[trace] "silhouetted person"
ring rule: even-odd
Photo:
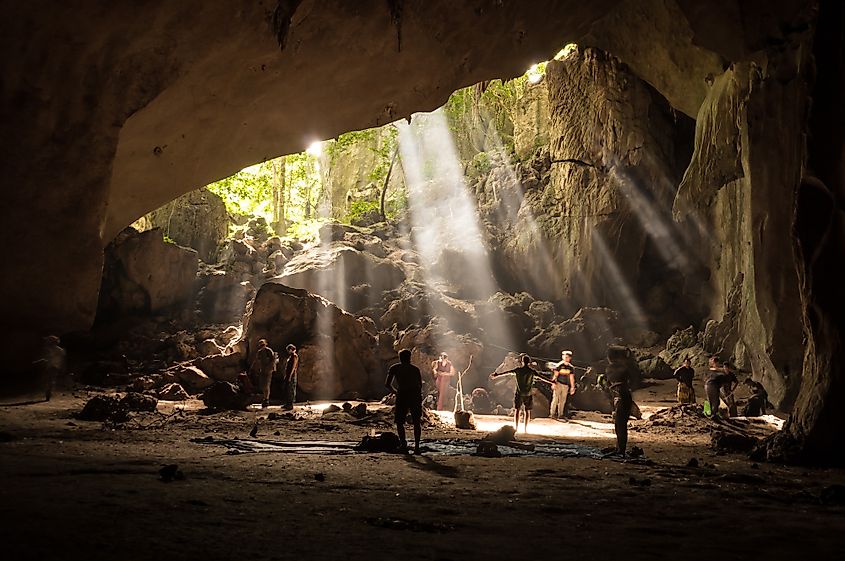
[[[565,409],[568,396],[574,394],[576,389],[574,371],[574,367],[571,362],[573,352],[566,350],[562,352],[562,360],[554,365],[552,377],[552,386],[553,394],[550,409],[550,417],[554,419],[562,418],[566,420]]]
[[[432,372],[437,390],[438,394],[437,405],[437,410],[445,410],[445,404],[451,380],[455,373],[454,367],[444,351],[439,357],[431,363]]]
[[[411,364],[411,350],[404,349],[398,353],[400,362],[390,367],[385,381],[385,387],[390,391],[396,393],[395,408],[395,419],[398,435],[402,446],[407,449],[407,442],[404,424],[408,413],[410,412],[412,419],[414,431],[414,453],[419,455],[420,449],[422,402],[422,378],[420,369]],[[397,386],[392,385],[395,379]]]
[[[59,344],[59,338],[51,335],[44,338],[40,358],[33,363],[36,367],[40,369],[40,373],[43,378],[45,393],[45,401],[50,401],[55,384],[57,379],[64,374],[66,366],[66,352]]]
[[[753,380],[749,377],[742,382],[751,388],[752,394],[747,401],[742,412],[743,416],[750,417],[755,417],[767,414],[768,400],[768,395],[765,389],[761,383]]]
[[[284,399],[282,408],[285,410],[292,410],[296,398],[297,376],[299,360],[296,348],[293,344],[288,344],[286,348],[287,354],[283,373],[284,389]]]
[[[725,372],[720,359],[716,354],[709,357],[709,365],[708,370],[705,375],[705,390],[710,409],[710,415],[711,419],[716,420],[720,418],[719,414],[720,402],[720,391],[721,387],[724,382]]]
[[[262,407],[267,407],[269,403],[271,383],[278,364],[278,356],[268,345],[266,339],[260,339],[258,342],[258,348],[256,354],[250,367],[250,373],[262,394]]]
[[[532,393],[535,377],[538,372],[529,366],[531,360],[529,356],[523,355],[521,361],[523,365],[514,369],[496,373],[496,372],[490,374],[490,379],[505,375],[511,375],[515,376],[516,386],[514,397],[514,419],[515,429],[518,430],[520,413],[520,409],[524,407],[525,412],[524,417],[524,431],[527,432],[527,427],[530,420],[531,412],[533,405],[533,398]],[[541,378],[537,377],[537,379],[549,384],[552,383]]]
[[[725,362],[723,366],[724,374],[720,388],[721,397],[727,407],[728,417],[736,417],[738,414],[738,410],[733,392],[738,384],[738,379],[735,367],[731,362]]]
[[[688,357],[684,357],[682,365],[674,371],[673,376],[678,382],[677,391],[677,399],[679,404],[693,404],[697,401],[693,387],[693,381],[695,372],[691,366],[691,362]]]
[[[633,407],[633,400],[629,385],[631,373],[628,364],[628,349],[621,347],[608,347],[607,355],[608,365],[605,374],[613,400],[613,409],[614,427],[617,441],[616,452],[622,456],[626,454],[628,436],[627,431],[627,423]]]

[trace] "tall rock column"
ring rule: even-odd
[[[671,216],[671,203],[684,158],[683,135],[685,117],[675,114],[661,96],[614,57],[596,49],[575,50],[563,60],[549,62],[546,73],[549,102],[549,173],[547,183],[524,183],[525,194],[517,215],[498,221],[509,234],[503,237],[503,254],[513,271],[538,297],[555,301],[572,312],[583,306],[611,306],[647,327],[668,312],[667,303],[682,299],[687,240],[676,231]],[[491,177],[485,191],[505,200],[508,184]],[[661,270],[660,282],[642,282],[655,269]],[[656,260],[645,266],[646,255]]]

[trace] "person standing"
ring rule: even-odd
[[[404,349],[399,352],[399,362],[390,367],[385,382],[385,387],[392,392],[396,392],[395,409],[395,420],[401,445],[407,450],[407,442],[404,424],[409,411],[412,418],[415,444],[414,449],[414,454],[420,454],[421,423],[422,407],[422,377],[419,368],[411,364],[411,350]],[[392,385],[395,379],[396,386]]]
[[[292,410],[295,401],[297,384],[297,376],[299,361],[296,347],[292,344],[288,344],[286,348],[287,354],[283,373],[284,389],[284,400],[282,410]]]
[[[690,358],[685,356],[680,367],[674,371],[673,376],[678,382],[677,391],[677,401],[681,404],[693,404],[697,401],[693,387],[694,371],[691,365]]]
[[[448,357],[447,353],[442,352],[439,357],[431,363],[432,372],[437,390],[438,394],[436,410],[445,410],[445,405],[451,378],[453,377],[455,372],[454,367]]]
[[[724,380],[725,372],[718,355],[713,355],[709,357],[709,365],[707,373],[705,375],[705,390],[710,410],[710,418],[717,421],[720,417],[719,415],[720,401],[720,390]]]
[[[562,351],[562,360],[554,366],[552,378],[552,387],[553,393],[550,411],[550,418],[555,419],[560,418],[566,420],[565,412],[565,408],[568,396],[573,395],[576,387],[575,383],[574,368],[571,362],[573,352],[568,350]]]
[[[45,392],[45,401],[50,401],[56,381],[60,377],[64,374],[66,367],[66,352],[59,344],[60,340],[57,336],[51,335],[44,338],[40,358],[33,363],[40,368],[43,378]]]
[[[617,442],[616,453],[624,457],[626,453],[628,436],[627,431],[627,423],[633,407],[633,400],[629,385],[630,381],[630,371],[628,365],[628,358],[629,352],[627,348],[612,346],[607,351],[608,366],[605,374],[613,399],[613,408],[614,428]]]
[[[726,361],[723,366],[724,374],[720,388],[720,393],[721,399],[725,402],[727,409],[728,417],[736,417],[738,414],[738,409],[733,392],[739,383],[735,366],[731,361]]]
[[[270,390],[272,379],[278,364],[278,356],[268,345],[266,339],[260,339],[258,342],[258,348],[250,368],[250,373],[257,383],[262,395],[262,408],[266,408],[269,404]]]
[[[532,393],[535,377],[538,372],[529,366],[531,361],[530,357],[526,355],[522,355],[521,366],[511,370],[490,374],[490,379],[505,375],[514,375],[516,380],[516,388],[514,396],[514,419],[515,429],[518,430],[520,414],[520,409],[524,407],[524,432],[527,432],[527,427],[530,420],[531,412],[533,405],[533,398]],[[550,384],[552,383],[538,377],[536,378]]]

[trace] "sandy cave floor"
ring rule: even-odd
[[[631,421],[630,444],[645,449],[645,460],[624,462],[605,459],[540,457],[535,455],[497,458],[427,454],[416,456],[384,454],[315,455],[282,453],[230,454],[224,447],[190,442],[196,438],[246,438],[258,419],[258,439],[269,441],[319,440],[356,442],[374,426],[320,417],[320,407],[298,406],[294,418],[266,419],[277,410],[200,414],[199,403],[160,402],[158,413],[141,416],[121,429],[73,419],[90,392],[81,390],[60,395],[47,403],[0,407],[1,535],[4,559],[433,559],[503,559],[530,556],[611,559],[713,558],[726,559],[838,559],[845,550],[845,504],[822,500],[834,485],[845,485],[845,471],[754,464],[741,454],[718,454],[709,447],[709,435],[695,426],[648,427],[644,421]],[[559,441],[600,448],[614,443],[609,416],[579,411],[570,424],[539,418],[520,439],[529,442]],[[425,439],[475,439],[510,421],[504,417],[482,416],[479,431],[462,431],[444,424],[424,432]],[[645,415],[671,404],[674,383],[660,382],[634,394]],[[162,464],[178,464],[186,479],[164,484],[157,475]],[[764,421],[750,427],[762,435],[774,429]],[[694,456],[701,467],[685,467]]]

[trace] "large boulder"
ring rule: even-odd
[[[132,228],[127,228],[106,248],[105,261],[98,312],[98,317],[105,318],[129,314],[156,313],[175,306],[189,304],[194,297],[198,265],[198,252],[164,241],[161,229],[154,229],[139,233]]]
[[[345,394],[357,393],[363,397],[373,397],[380,394],[385,372],[383,363],[378,359],[378,341],[358,319],[321,297],[304,290],[269,281],[259,289],[244,318],[244,337],[248,351],[248,362],[254,357],[259,339],[266,339],[271,348],[283,353],[285,346],[292,343],[301,350],[298,385],[311,398],[335,399]]]
[[[584,361],[589,362],[600,359],[605,356],[608,345],[617,342],[617,334],[620,328],[618,324],[619,316],[616,311],[605,308],[581,308],[571,319],[551,325],[542,331],[528,342],[530,348],[534,349],[536,353],[542,356],[553,357],[559,356],[561,351],[566,349],[573,350],[578,361]]]
[[[298,288],[302,288],[328,299],[343,309],[356,312],[381,299],[381,292],[398,287],[405,279],[405,274],[402,268],[395,263],[366,251],[362,251],[344,242],[333,242],[327,245],[316,246],[299,253],[285,265],[283,275],[273,278],[275,282]]]
[[[247,302],[255,296],[255,289],[252,282],[242,280],[240,275],[229,272],[215,271],[205,278],[205,285],[200,291],[198,301],[201,314],[208,321],[214,323],[226,323],[241,318],[245,310]]]

